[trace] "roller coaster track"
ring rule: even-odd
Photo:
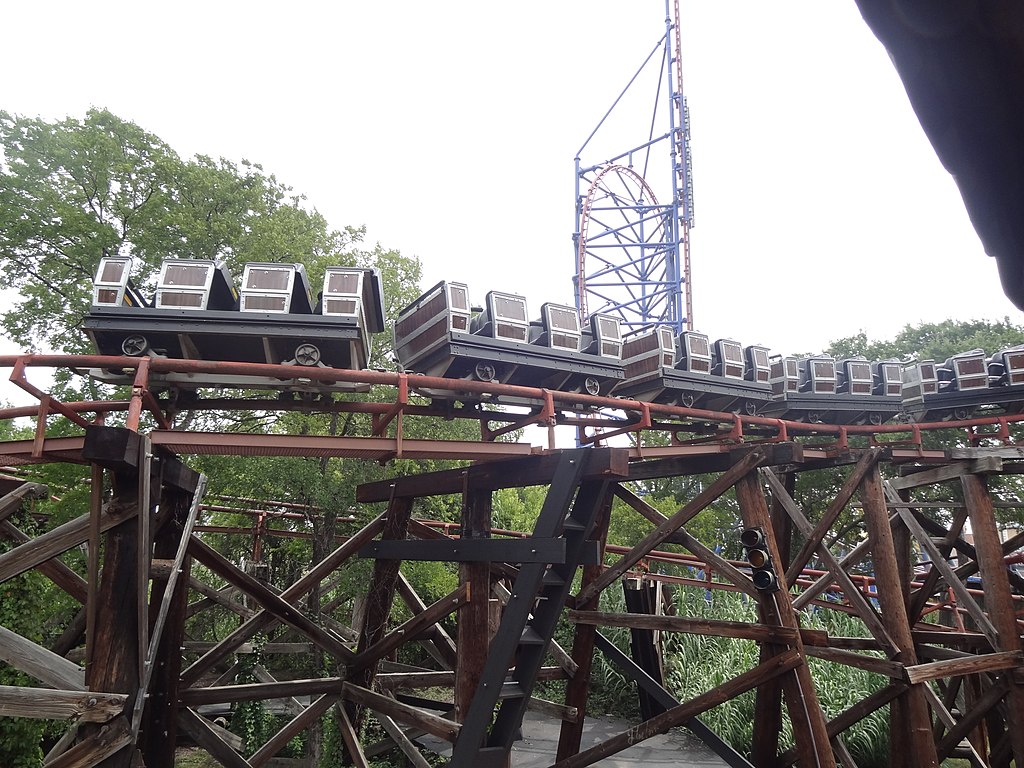
[[[261,766],[329,711],[356,766],[391,748],[422,766],[427,752],[449,755],[451,766],[505,766],[528,707],[562,719],[561,737],[551,765],[565,768],[596,763],[653,734],[685,724],[729,765],[852,766],[853,724],[895,701],[888,716],[894,761],[910,766],[935,766],[952,755],[990,767],[1024,762],[1024,579],[1013,568],[1024,534],[1001,539],[994,509],[1024,504],[989,491],[993,478],[1024,471],[1024,452],[1013,440],[1020,413],[946,422],[848,426],[808,423],[518,386],[386,372],[137,357],[17,355],[0,357],[13,382],[40,403],[0,411],[0,420],[34,418],[34,437],[0,442],[0,533],[11,547],[0,555],[0,585],[29,570],[50,578],[83,608],[55,641],[43,644],[0,626],[0,658],[46,687],[0,686],[0,715],[78,722],[49,750],[46,765],[173,767],[173,745],[195,743],[226,767]],[[317,513],[250,499],[203,501],[204,479],[177,457],[196,454],[346,457],[392,465],[392,459],[449,459],[461,467],[417,475],[394,469],[386,479],[358,486],[357,503],[385,505],[339,533],[337,548],[294,583],[269,586],[260,573],[231,562],[210,545],[219,535],[243,532],[202,516],[232,508],[253,518],[253,536],[312,536],[295,523]],[[761,658],[751,669],[687,700],[676,699],[652,659],[654,632],[695,634],[758,643]],[[187,409],[336,412],[368,415],[369,433],[359,437],[211,433],[174,428]],[[32,481],[32,463],[67,462],[90,465],[93,491],[88,514],[32,537],[21,532],[15,513],[47,490]],[[586,749],[582,743],[595,649],[639,689],[644,723]],[[728,494],[743,529],[761,531],[780,589],[756,589],[751,562],[722,555],[687,528]],[[759,608],[757,623],[667,615],[635,590],[655,596],[660,585],[743,594]],[[36,369],[115,370],[133,381],[125,399],[64,404],[31,382]],[[494,491],[535,485],[550,486],[535,531],[503,531],[491,524]],[[699,717],[748,690],[757,691],[750,757],[739,754]],[[878,675],[877,689],[840,711],[821,700],[811,660]],[[280,715],[279,730],[262,744],[244,744],[213,720],[244,701],[260,701]],[[418,595],[399,567],[410,559],[458,563],[458,587],[433,602]],[[695,475],[702,478],[677,512],[665,516],[639,494],[637,482]],[[184,634],[189,615],[207,610],[237,614],[237,629],[216,643],[193,643]],[[173,398],[175,377],[212,376],[253,386],[235,396]],[[274,654],[321,653],[335,674],[298,680],[277,679]],[[414,423],[453,418],[479,422],[478,440],[416,440]],[[839,611],[862,623],[862,637],[839,637],[803,625],[808,610]],[[606,543],[613,501],[616,515],[638,514],[649,533],[631,548]],[[412,515],[416,501],[447,493],[463,497],[459,521],[424,520]],[[827,477],[834,493],[824,510],[811,515],[797,500],[801,479]],[[841,513],[850,510],[867,534],[852,551],[840,551],[829,537]],[[259,636],[265,643],[257,682],[234,683],[231,662],[251,652]],[[363,594],[338,593],[336,586],[358,557],[374,560]],[[619,583],[626,589],[627,612],[602,611],[598,598]],[[387,743],[361,744],[357,735],[365,718],[374,717],[388,735]],[[302,394],[282,398],[253,394],[266,381],[291,381]],[[548,430],[546,447],[511,441],[514,433],[534,424]],[[629,653],[609,642],[599,627],[630,627],[633,639]],[[566,680],[564,702],[541,699],[539,682]],[[79,573],[60,554],[85,543],[90,554]],[[574,627],[573,645],[564,649],[553,640],[558,620]],[[560,449],[555,428],[574,427],[580,448]],[[199,580],[189,564],[202,563],[228,590]],[[423,659],[414,667],[389,662],[399,649]],[[784,706],[794,729],[791,742],[778,735]],[[928,435],[944,431],[960,446],[941,448]],[[409,693],[450,689],[436,702]],[[939,503],[947,523],[924,513]],[[400,618],[391,608],[396,595],[406,607]],[[431,399],[420,392],[451,392],[452,398]],[[913,570],[912,548],[928,557]]]

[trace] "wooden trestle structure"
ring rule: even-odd
[[[37,687],[0,687],[0,716],[66,720],[73,724],[47,757],[46,766],[173,766],[175,744],[193,742],[229,768],[267,766],[284,745],[330,709],[336,712],[351,762],[363,766],[374,752],[356,737],[361,718],[374,716],[413,765],[426,766],[418,741],[425,733],[451,743],[450,767],[504,766],[528,706],[561,719],[560,741],[550,763],[558,768],[590,765],[676,725],[689,727],[731,766],[751,765],[700,722],[701,713],[748,690],[757,690],[752,765],[854,766],[843,740],[846,728],[888,704],[895,765],[936,766],[953,754],[985,766],[1024,765],[1024,682],[1021,639],[1022,579],[1004,563],[1023,537],[1001,542],[987,485],[992,474],[1021,472],[1024,450],[1010,446],[936,451],[811,446],[786,441],[731,445],[709,443],[649,450],[603,447],[531,452],[518,444],[494,444],[464,468],[395,478],[358,487],[358,502],[384,505],[381,513],[290,586],[278,592],[217,552],[195,530],[205,481],[173,452],[239,452],[210,436],[153,434],[93,425],[82,436],[0,444],[0,465],[14,467],[52,460],[92,466],[91,513],[29,538],[8,519],[45,488],[10,475],[0,490],[0,532],[13,546],[0,557],[0,585],[33,568],[53,581],[82,607],[54,647],[44,647],[0,626],[0,660],[39,681]],[[597,610],[600,593],[632,575],[664,544],[681,544],[718,584],[756,600],[761,621],[749,624],[634,612],[609,614]],[[743,638],[760,644],[759,664],[688,701],[679,701],[650,674],[652,665],[618,650],[600,631],[609,626]],[[742,566],[725,559],[687,530],[698,517],[725,494],[734,494],[744,526],[763,529],[782,589],[759,592]],[[591,667],[598,651],[634,682],[645,697],[644,722],[582,751]],[[231,665],[253,636],[281,628],[285,639],[322,652],[338,673],[324,678],[232,684]],[[246,759],[236,738],[202,714],[203,706],[282,699],[291,721]],[[881,673],[889,684],[829,719],[817,695],[810,657]],[[535,530],[519,538],[491,536],[492,496],[498,488],[548,486]],[[356,622],[332,601],[309,601],[310,592],[366,556],[375,561]],[[630,489],[629,482],[696,474],[715,477],[667,518]],[[403,561],[458,561],[461,577],[457,590],[426,606],[400,571]],[[238,613],[237,628],[217,644],[197,649],[185,640],[186,617],[206,605]],[[801,475],[839,472],[845,478],[823,516],[812,521],[793,498]],[[635,548],[614,554],[604,546],[614,499],[649,521],[650,532]],[[801,627],[800,612],[814,604],[838,608],[862,620],[865,638],[837,637]],[[915,493],[939,483],[956,485],[964,498],[950,527],[939,527],[915,506]],[[829,551],[828,534],[841,512],[859,502],[869,535],[845,556]],[[427,525],[413,516],[418,500],[441,494],[462,495],[459,531]],[[436,666],[415,670],[389,661],[404,642],[425,644]],[[566,679],[565,701],[543,701],[535,695],[538,680]],[[190,569],[196,562],[223,579],[244,602],[199,581]],[[83,577],[62,562],[62,552],[88,545],[88,571]],[[563,649],[551,639],[560,617],[576,626],[572,647]],[[409,693],[427,688],[452,691],[441,711]],[[854,569],[870,561],[878,592],[865,594]],[[925,575],[913,573],[912,547],[929,554],[932,566]],[[348,439],[334,455],[381,457],[372,441],[361,455]],[[784,708],[792,724],[794,744],[779,744]],[[396,601],[412,616],[399,624],[390,619]],[[809,580],[804,569],[813,559],[825,574]],[[946,610],[951,622],[926,621],[926,615]],[[421,448],[438,456],[453,455],[437,444]],[[332,455],[327,437],[319,455]]]

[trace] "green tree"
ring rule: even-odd
[[[140,285],[151,283],[164,257],[223,259],[237,275],[245,261],[301,261],[315,273],[362,238],[364,230],[351,227],[333,231],[320,213],[305,206],[303,198],[256,164],[199,156],[185,160],[158,137],[105,110],[91,109],[84,118],[52,122],[0,112],[0,288],[15,289],[21,296],[13,308],[0,315],[0,324],[9,337],[30,350],[44,342],[59,351],[86,352],[86,340],[77,328],[89,305],[91,281],[101,256],[126,255],[135,258],[134,276]]]

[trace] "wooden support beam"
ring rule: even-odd
[[[918,663],[907,611],[907,602],[897,560],[882,481],[878,468],[874,466],[861,482],[860,491],[875,571],[875,578],[882,619],[899,652],[892,658],[906,667],[912,667]],[[892,762],[923,768],[938,768],[939,763],[931,733],[931,723],[927,700],[920,686],[911,686],[900,698],[898,706],[890,707],[890,751]]]
[[[670,537],[673,543],[678,543],[703,560],[708,566],[750,597],[756,597],[756,591],[753,587],[749,578],[728,561],[690,535],[684,528],[680,527]],[[613,491],[616,496],[655,525],[659,526],[665,524],[668,518],[644,500],[620,484],[615,484]]]
[[[27,674],[46,685],[60,689],[86,691],[84,670],[75,663],[55,654],[43,647],[0,625],[0,660]]]
[[[781,678],[787,707],[793,727],[798,759],[801,765],[815,765],[821,768],[836,768],[827,733],[824,715],[805,659],[802,640],[798,632],[789,647],[801,658],[792,675]],[[735,490],[744,525],[761,529],[765,534],[765,543],[773,562],[780,562],[780,553],[772,531],[770,514],[758,474],[750,471],[737,479]],[[776,591],[759,593],[759,611],[764,622],[799,630],[799,623],[784,574],[777,574],[780,584]],[[767,643],[763,648],[761,665],[769,663],[782,647]],[[758,755],[758,760],[769,764],[774,755]]]
[[[551,768],[582,768],[614,755],[635,744],[662,733],[695,717],[708,710],[745,692],[772,678],[794,669],[801,664],[802,660],[797,652],[790,650],[777,655],[747,672],[743,673],[712,690],[694,698],[648,720],[573,756],[558,760]]]
[[[459,571],[460,581],[470,588],[470,600],[460,607],[457,616],[456,635],[458,652],[454,693],[455,719],[464,723],[485,666],[492,637],[489,624],[489,604],[492,581],[489,564],[482,562],[466,562],[460,564]],[[461,536],[468,542],[478,544],[491,541],[493,501],[491,489],[478,486],[479,479],[467,477],[462,496],[462,506],[460,514]],[[562,542],[562,558],[564,562],[564,542]]]
[[[387,625],[396,591],[400,562],[392,560],[376,560],[366,594],[366,604],[356,653],[361,653],[381,640],[387,632]],[[406,536],[413,507],[413,499],[395,497],[391,499],[384,517],[381,538],[389,540],[402,539]],[[377,668],[373,665],[365,667],[351,677],[352,684],[370,689]],[[359,729],[361,718],[358,700],[350,698],[345,705],[346,712],[355,729]]]
[[[105,723],[120,715],[128,698],[127,694],[106,693],[85,691],[81,689],[67,690],[42,689],[13,686],[0,686],[0,716],[38,719],[71,720],[93,723]]]
[[[309,591],[330,572],[339,567],[355,554],[360,547],[379,533],[384,525],[384,516],[378,516],[345,542],[298,581],[282,593],[279,599],[287,604],[294,602]],[[281,619],[279,614],[266,608],[248,618],[243,624],[231,633],[217,646],[209,651],[185,670],[182,676],[183,682],[188,685],[194,684],[204,672],[233,652],[256,633],[268,629]],[[346,648],[348,660],[354,655]]]
[[[475,539],[464,537],[458,539],[439,541],[399,540],[372,542],[364,546],[358,553],[358,557],[418,561],[484,563],[497,562],[520,563],[565,563],[565,540],[557,538],[496,539],[486,538]]]
[[[613,565],[608,568],[590,584],[581,590],[577,597],[577,603],[583,603],[609,586],[687,522],[729,490],[741,478],[763,461],[764,455],[758,451],[753,451],[741,458],[736,464],[707,487],[625,554]]]
[[[179,725],[193,740],[200,747],[227,768],[254,768],[251,764],[231,746],[223,740],[212,725],[204,718],[189,708],[184,708],[179,711]]]
[[[594,651],[598,633],[596,626],[578,625],[574,627],[573,644],[571,650],[571,658],[576,669],[566,684],[565,705],[576,709],[578,714],[576,721],[561,721],[556,760],[578,753],[581,744],[583,728],[587,712],[591,670],[593,666]],[[603,555],[606,547],[613,497],[613,493],[606,493],[595,519],[594,531]],[[602,570],[600,565],[588,565],[581,570],[581,589],[587,589],[600,575]],[[576,608],[586,611],[595,610],[599,607],[600,594],[596,593],[585,601],[576,600]]]
[[[253,683],[212,687],[192,688],[181,691],[181,702],[191,707],[196,707],[204,705],[268,699],[281,699],[302,696],[338,693],[345,678],[335,677],[325,677],[296,680],[280,681],[269,683]]]
[[[905,668],[906,678],[909,683],[919,683],[942,678],[1009,669],[1024,669],[1024,654],[1020,651],[1005,651],[990,654],[971,656],[919,664]]]
[[[817,524],[809,534],[799,552],[792,559],[786,571],[786,584],[793,584],[809,561],[819,544],[843,511],[858,488],[864,476],[876,466],[879,460],[885,454],[882,448],[871,448],[866,451],[848,476]],[[773,489],[782,487],[780,482]]]
[[[36,566],[37,570],[52,581],[56,585],[79,603],[85,605],[88,598],[88,586],[86,581],[58,558],[54,557]],[[7,519],[0,523],[0,534],[18,546],[30,542],[32,539]]]
[[[377,643],[362,650],[352,659],[349,665],[350,674],[376,662],[396,649],[402,644],[430,631],[438,622],[468,602],[470,589],[468,584],[464,584],[405,622],[380,639]]]
[[[454,743],[461,727],[458,723],[432,714],[361,687],[345,682],[342,686],[344,697],[376,712],[380,712],[406,724],[419,728],[449,742]]]
[[[27,542],[0,555],[0,583],[28,571],[86,541],[89,536],[89,515],[84,515],[34,538]],[[134,500],[129,505],[111,505],[100,515],[99,524],[101,532],[105,532],[133,517],[138,512]]]
[[[369,763],[364,753],[358,736],[347,714],[345,707],[337,706],[337,715],[339,727],[349,758],[356,768],[369,768]]]
[[[798,630],[788,627],[706,619],[696,619],[687,617],[643,614],[569,610],[567,614],[568,621],[578,624],[592,624],[597,626],[645,629],[750,640],[786,645],[793,643],[798,635]]]
[[[295,737],[323,715],[341,697],[337,695],[325,695],[321,696],[287,723],[258,750],[249,759],[249,763],[255,768],[260,768],[265,765]]]
[[[443,666],[455,670],[458,657],[455,642],[443,625],[437,624],[430,635],[436,657],[439,663]],[[400,573],[397,585],[397,591],[409,610],[415,615],[420,613],[426,609],[426,605],[405,576]],[[358,633],[354,632],[353,640],[358,640]]]
[[[772,494],[773,502],[786,512],[789,518],[805,538],[804,550],[810,548],[811,552],[817,554],[835,581],[842,589],[845,597],[872,635],[890,655],[896,651],[896,646],[879,617],[855,584],[850,576],[831,552],[823,539],[813,539],[819,527],[814,527],[806,517],[798,504],[787,492],[780,479],[771,470],[761,470],[761,477],[768,485]],[[787,584],[791,584],[796,577],[790,569],[786,574]],[[864,472],[875,466],[874,462],[868,462]],[[854,476],[863,477],[863,473],[855,471]],[[857,469],[866,465],[863,459]],[[878,458],[869,453],[865,458]]]
[[[351,660],[354,654],[341,640],[328,633],[284,599],[273,592],[263,584],[240,569],[193,535],[189,541],[189,552],[212,571],[223,578],[237,585],[245,593],[251,597],[276,619],[295,628],[324,650],[341,660]],[[194,664],[186,673],[193,673]]]
[[[399,748],[413,768],[432,768],[416,746],[406,735],[399,725],[391,717],[376,711],[375,716],[384,730]]]
[[[181,647],[184,641],[191,559],[187,554],[187,544],[199,513],[199,507],[206,484],[204,475],[191,496],[175,488],[163,488],[160,501],[161,514],[166,516],[167,522],[156,531],[154,553],[157,558],[169,558],[170,569],[166,576],[154,578],[151,586],[149,614],[153,621],[142,686],[145,695],[136,700],[132,722],[133,734],[137,736],[142,729],[141,747],[146,768],[174,768],[174,746],[177,742],[180,675],[182,663]]]
[[[896,680],[902,681],[906,680],[905,668],[902,664],[874,656],[869,656],[851,651],[828,647],[810,646],[805,644],[805,652],[810,656],[883,675]]]
[[[136,588],[138,548],[137,520],[139,507],[138,480],[134,475],[114,474],[113,497],[107,509],[124,510],[124,522],[107,530],[103,551],[103,566],[96,596],[97,604],[103,608],[97,612],[93,634],[94,648],[87,663],[86,680],[89,689],[137,695],[141,675],[137,625],[139,618],[136,601]],[[107,758],[103,768],[128,768],[132,758],[131,749]],[[82,728],[78,738],[85,741],[96,736],[96,729]]]
[[[119,763],[126,762],[124,758],[132,758],[132,750],[124,750],[132,741],[129,722],[120,717],[99,727],[87,737],[51,761],[45,764],[45,768],[92,768],[109,762],[116,755]]]
[[[360,485],[357,489],[357,501],[364,503],[388,501],[393,498],[413,498],[462,493],[467,486],[480,491],[491,491],[505,488],[550,484],[558,464],[559,456],[555,454],[543,454],[529,457],[482,462],[467,468],[398,477],[393,479]],[[594,455],[589,464],[587,478],[601,477],[624,478],[629,476],[628,448],[592,448]]]
[[[976,475],[965,475],[961,479],[983,583],[985,606],[997,633],[995,646],[998,651],[1018,653],[1022,650],[1021,632],[1004,561],[1001,543],[992,505],[984,479]],[[1007,730],[1014,760],[1018,766],[1024,766],[1024,685],[1017,679],[1011,677],[1006,703],[1007,713]]]

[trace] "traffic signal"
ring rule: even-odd
[[[751,567],[752,573],[751,578],[756,589],[763,591],[775,591],[779,589],[779,581],[776,575],[763,530],[759,528],[744,528],[741,533],[740,538],[744,551],[744,556]]]

